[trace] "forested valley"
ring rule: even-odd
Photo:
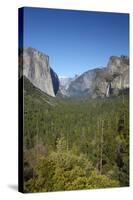
[[[25,192],[38,192],[87,189],[103,188],[129,186],[129,101],[128,94],[122,94],[115,97],[91,99],[87,98],[54,98],[47,95],[36,88],[24,77],[24,139],[23,143],[24,163],[24,188]]]

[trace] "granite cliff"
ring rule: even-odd
[[[54,72],[52,68],[50,68],[49,61],[49,57],[46,55],[40,52],[35,49],[29,47],[29,48],[24,49],[19,51],[19,69],[20,75],[19,73],[20,79],[23,74],[31,83],[42,91],[49,95],[54,97],[56,94],[58,90],[59,86],[59,82],[57,74]]]
[[[127,56],[123,56],[117,57],[118,56],[114,56],[110,57],[109,61],[106,67],[104,68],[96,68],[92,70],[87,71],[71,82],[67,91],[68,96],[89,96],[94,98],[99,97],[108,97],[111,95],[117,95],[123,90],[129,89],[129,59]]]
[[[57,75],[54,71],[50,66],[49,61],[49,56],[46,55],[32,48],[28,48],[24,49],[19,49],[19,74],[20,78],[24,76],[36,87],[47,94],[54,97],[57,95],[62,96],[67,96],[71,97],[80,96],[88,96],[93,98],[100,97],[108,97],[112,95],[118,95],[122,91],[129,89],[129,58],[126,56],[112,56],[110,57],[106,67],[92,69],[85,72],[79,76],[76,76],[72,78],[66,77],[68,78],[60,78],[60,81]]]

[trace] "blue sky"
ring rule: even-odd
[[[107,63],[110,56],[115,55],[129,55],[129,18],[128,14],[112,13],[93,12],[85,11],[61,10],[55,9],[33,8],[24,8],[24,47],[32,47],[50,56],[50,65],[59,76],[73,76],[76,74],[80,74],[90,69],[98,67],[106,66]]]

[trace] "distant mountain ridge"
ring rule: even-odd
[[[73,80],[74,81],[78,76],[78,75],[73,76],[75,77],[68,77],[64,76],[63,78],[63,76],[59,76],[59,80],[60,84],[59,83],[59,88],[58,95],[59,93],[62,94],[64,96],[68,96],[67,91],[69,87],[69,86]]]
[[[75,77],[59,77],[50,66],[49,61],[49,56],[42,53],[33,48],[29,47],[29,48],[19,50],[19,77],[25,76],[33,85],[45,93],[53,97],[57,96],[64,97],[73,97],[86,96],[94,98],[99,97],[108,97],[112,95],[117,95],[123,90],[129,89],[129,57],[125,56],[112,56],[110,57],[106,67],[102,68],[97,68],[89,70],[80,75],[76,75]]]
[[[107,67],[103,68],[96,68],[83,73],[80,76],[70,83],[69,87],[67,91],[68,96],[89,96],[94,98],[99,97],[108,97],[111,95],[118,95],[121,90],[124,90],[129,88],[129,58],[126,56],[119,56],[121,57],[115,56],[111,56],[107,65]]]

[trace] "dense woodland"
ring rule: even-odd
[[[43,93],[37,89],[25,78],[24,87],[24,188],[25,192],[33,192],[56,191],[65,190],[88,189],[125,186],[129,186],[129,100],[128,95],[122,95],[115,97],[96,99],[82,98],[78,99],[66,98],[62,99],[58,98],[53,98]]]

